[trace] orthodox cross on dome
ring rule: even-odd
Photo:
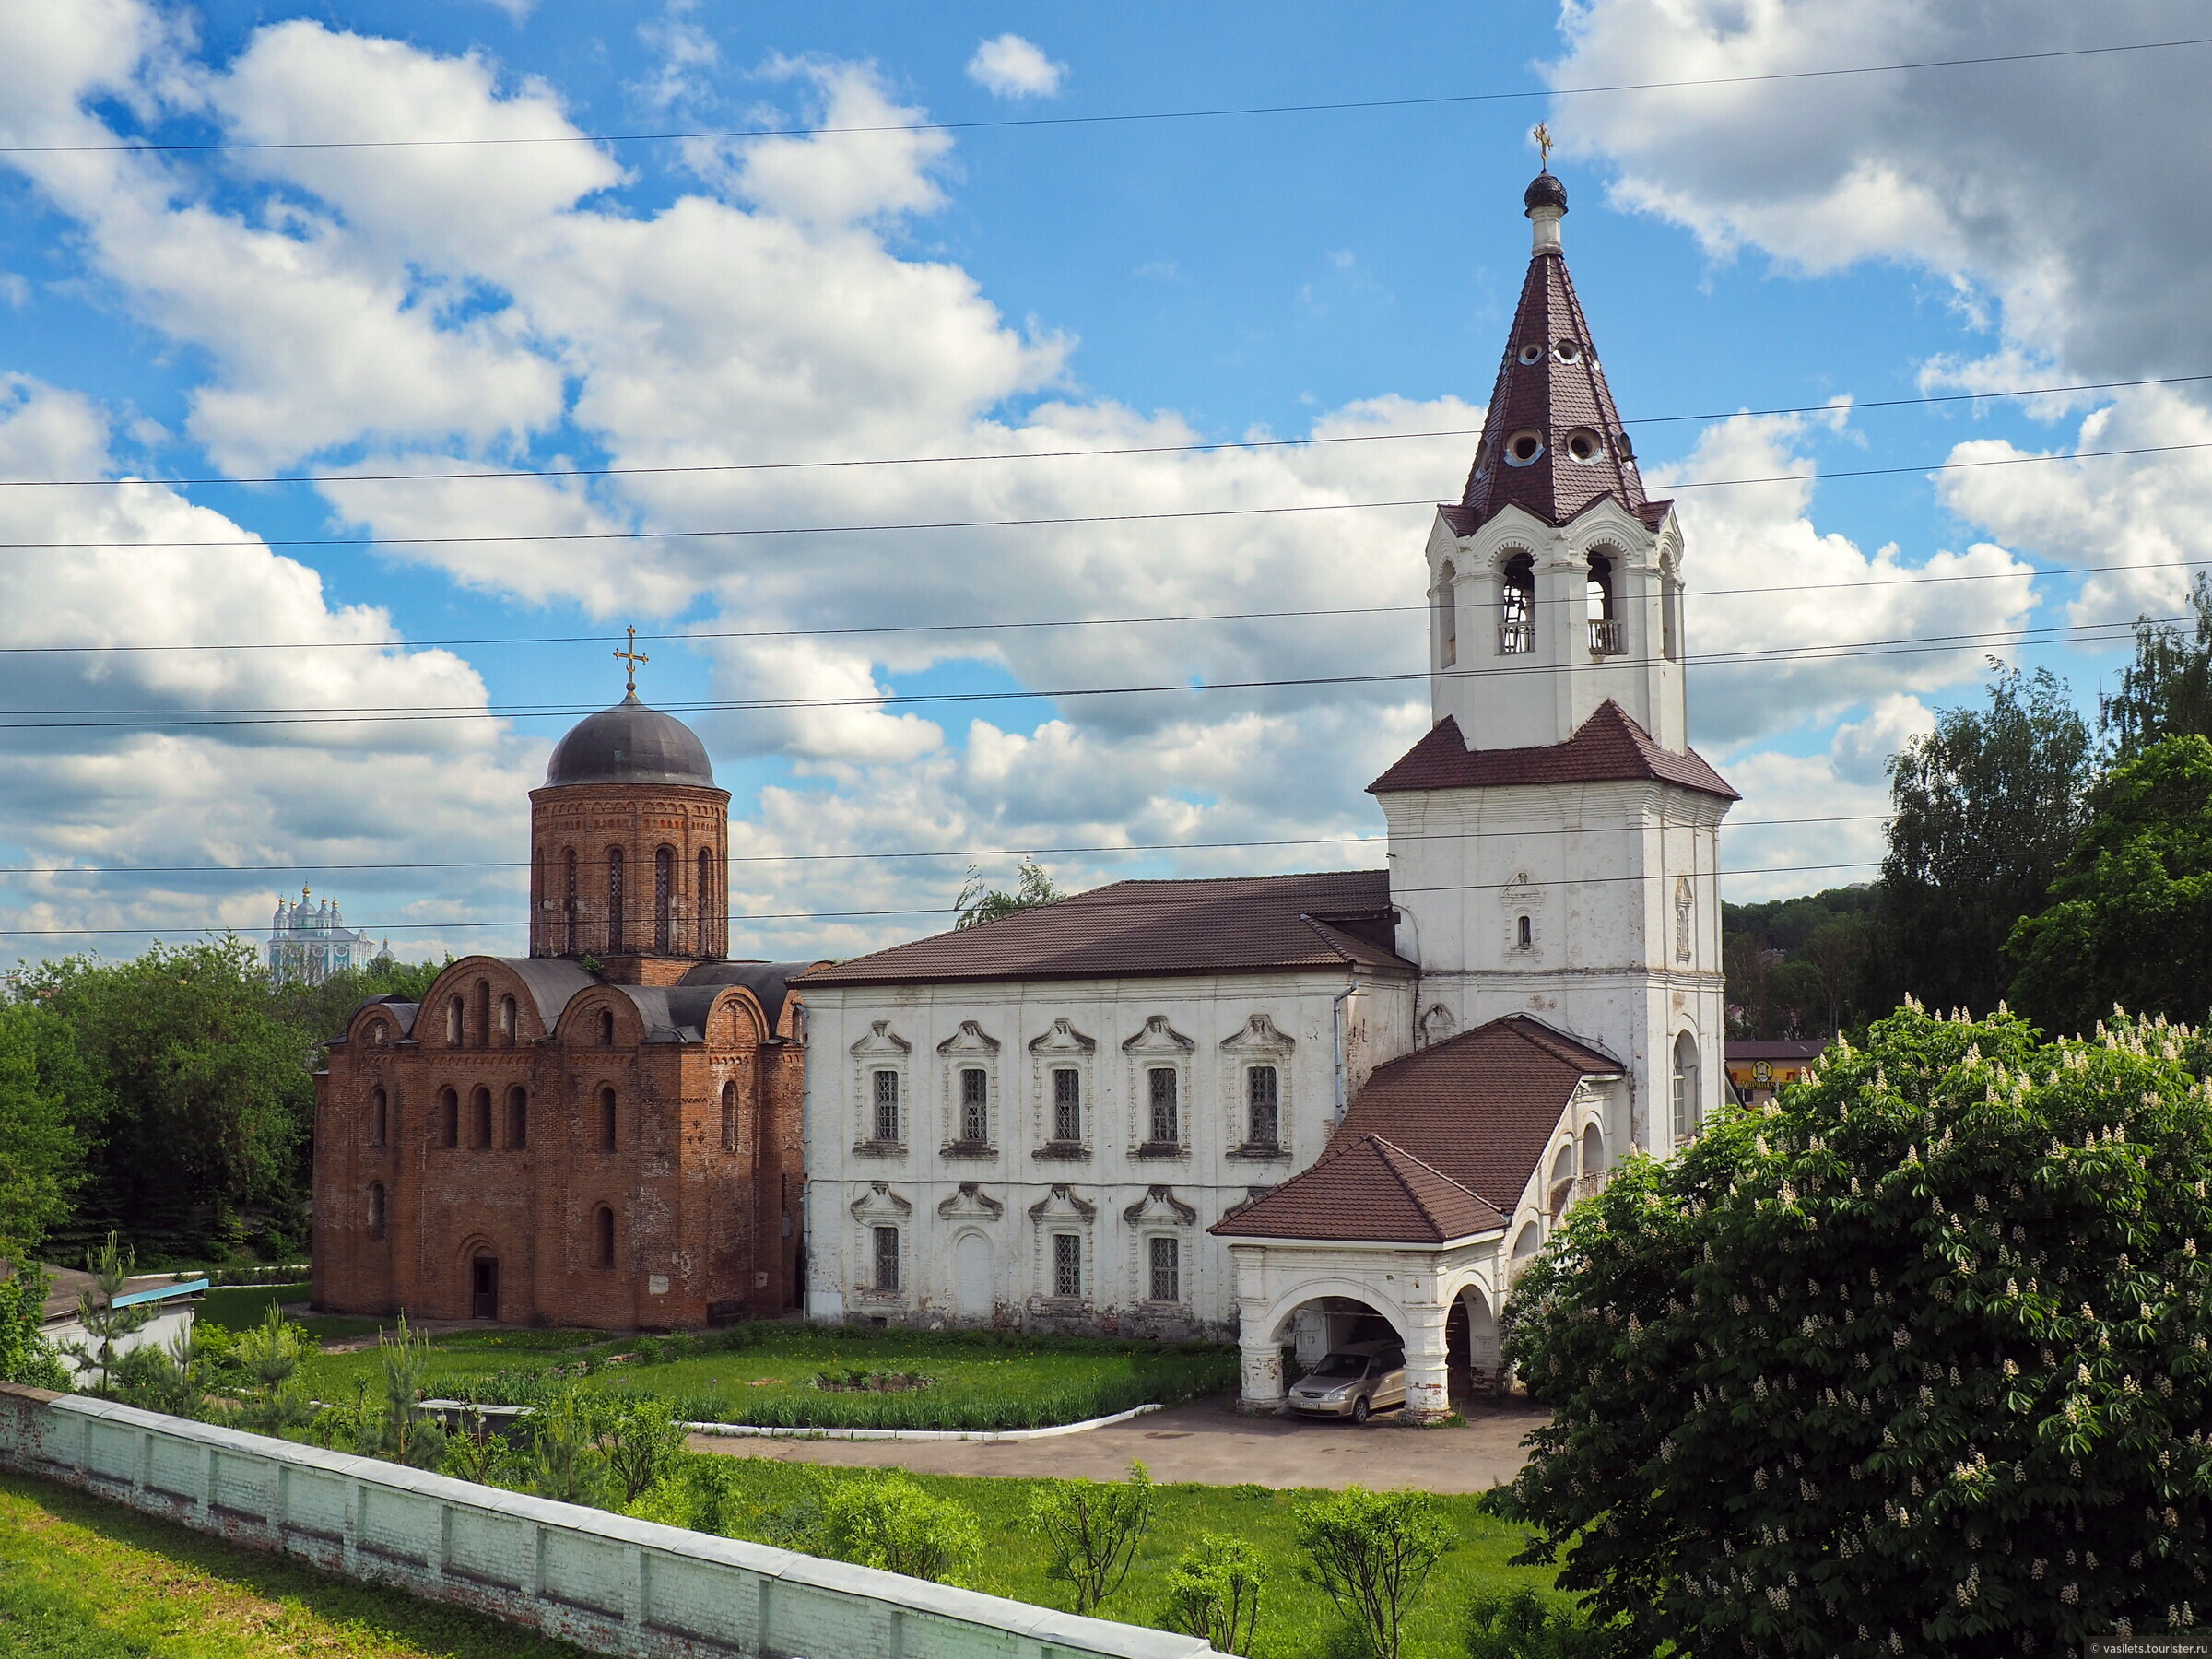
[[[638,665],[650,661],[649,655],[634,652],[636,631],[634,626],[626,629],[629,639],[629,649],[617,649],[612,654],[618,660],[625,660],[628,665],[628,679],[626,690],[633,696],[635,691],[635,673]]]
[[[1533,131],[1532,135],[1539,147],[1542,171],[1548,171],[1548,156],[1555,144],[1547,124],[1539,123]]]

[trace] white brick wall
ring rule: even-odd
[[[1197,1639],[1071,1615],[873,1570],[624,1517],[91,1399],[0,1384],[0,1462],[249,1547],[295,1556],[323,1571],[396,1585],[428,1599],[461,1604],[600,1653],[665,1659],[727,1653],[770,1659],[1054,1659],[1065,1654],[1115,1659],[1206,1659],[1211,1651]]]

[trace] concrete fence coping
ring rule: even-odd
[[[912,1614],[971,1628],[977,1638],[1016,1639],[1023,1654],[1081,1653],[1110,1659],[1211,1659],[1204,1639],[1077,1615],[1006,1598],[462,1480],[433,1472],[127,1406],[116,1402],[0,1383],[0,1460],[30,1473],[55,1477],[255,1547],[288,1549],[281,1517],[272,1514],[218,1525],[212,1496],[215,1459],[209,1458],[206,1500],[154,1493],[136,1477],[101,1476],[88,1465],[85,1432],[97,1422],[268,1465],[310,1472],[553,1532],[589,1538],[660,1557],[720,1568],[868,1605],[890,1616]],[[560,1622],[533,1609],[530,1593],[505,1597],[510,1611],[473,1595],[443,1594],[542,1630]],[[559,1630],[570,1640],[610,1653],[659,1653],[652,1643],[594,1641],[594,1630],[571,1625]],[[429,1563],[419,1575],[402,1579],[416,1593],[440,1597],[448,1568]],[[391,1577],[389,1565],[353,1571],[350,1542],[343,1569],[324,1550],[314,1564],[361,1577]],[[895,1633],[884,1653],[855,1651],[838,1659],[902,1659]],[[764,1641],[745,1651],[765,1655],[782,1651]],[[629,1617],[608,1614],[617,1627]]]

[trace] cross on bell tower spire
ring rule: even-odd
[[[651,660],[647,654],[635,653],[636,629],[632,626],[626,629],[629,639],[629,649],[619,649],[611,653],[618,659],[626,661],[628,667],[627,693],[634,697],[636,688],[635,675],[637,666]]]

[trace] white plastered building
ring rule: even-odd
[[[1497,1322],[1515,1273],[1570,1206],[1628,1154],[1668,1154],[1718,1106],[1724,1079],[1717,830],[1735,794],[1688,744],[1681,605],[1686,549],[1670,503],[1647,497],[1559,248],[1565,191],[1547,171],[1526,193],[1535,245],[1474,465],[1460,500],[1440,505],[1427,545],[1433,729],[1373,783],[1391,840],[1388,871],[1194,883],[1126,883],[821,971],[798,982],[815,1023],[807,1102],[811,1312],[818,1318],[1018,1322],[1096,1329],[1237,1333],[1249,1409],[1282,1407],[1285,1355],[1307,1364],[1334,1343],[1390,1329],[1406,1344],[1413,1411],[1446,1410],[1453,1379],[1495,1378]],[[1256,1145],[1254,1068],[1266,1075],[1280,1136]],[[1053,1119],[1055,1089],[1076,1089],[1088,1114],[1073,1142]],[[1182,1104],[1170,1146],[1147,1117],[1161,1088]]]

